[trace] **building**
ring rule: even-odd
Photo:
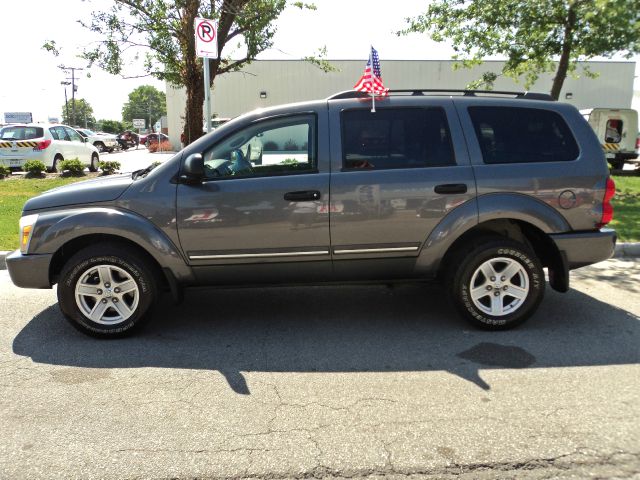
[[[240,72],[229,73],[216,78],[211,94],[211,111],[215,116],[232,118],[250,110],[286,103],[325,98],[337,92],[351,89],[363,73],[366,60],[336,60],[331,62],[339,71],[326,73],[308,62],[300,60],[259,60],[249,65]],[[569,76],[565,81],[561,95],[561,100],[574,105],[579,109],[597,107],[630,108],[632,102],[635,68],[635,62],[591,62],[581,62],[575,72],[579,77]],[[385,85],[393,89],[464,89],[466,85],[477,79],[486,71],[500,72],[504,62],[498,61],[488,61],[472,69],[454,69],[454,60],[382,60],[381,65]],[[177,88],[167,85],[167,107],[169,138],[176,149],[180,146],[180,135],[182,131],[186,96],[184,88]],[[524,86],[509,78],[499,76],[493,89],[497,90],[524,91]],[[549,92],[552,84],[553,73],[542,75],[530,90],[540,92]],[[584,74],[584,67],[599,77],[591,78]]]

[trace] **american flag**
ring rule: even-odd
[[[354,90],[367,92],[382,96],[388,95],[389,88],[384,87],[382,80],[380,64],[378,53],[372,46],[370,55],[363,75],[354,87]]]

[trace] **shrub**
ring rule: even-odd
[[[272,141],[268,141],[264,143],[263,150],[268,151],[277,151],[279,148],[278,144],[276,142]]]
[[[36,176],[41,176],[44,171],[45,171],[46,167],[42,161],[38,160],[29,160],[24,164],[23,169],[29,174],[27,175],[32,177]]]
[[[102,171],[104,176],[105,175],[109,175],[114,173],[119,170],[121,166],[120,162],[116,161],[102,161],[100,162],[99,163],[99,167]]]
[[[76,158],[77,159],[64,160],[58,163],[58,170],[70,176],[80,176],[84,175],[84,169],[85,167],[80,160]]]
[[[164,140],[158,144],[157,142],[151,143],[149,144],[148,149],[151,153],[154,153],[158,151],[172,151],[172,146],[170,142],[166,140]]]
[[[0,179],[4,178],[11,175],[11,169],[3,165],[0,165]]]

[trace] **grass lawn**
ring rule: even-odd
[[[614,176],[613,179],[616,186],[616,194],[612,200],[612,204],[614,209],[614,219],[610,226],[616,230],[618,235],[618,241],[629,242],[636,242],[640,241],[640,177]]]
[[[21,214],[22,208],[26,200],[47,190],[81,180],[86,179],[82,177],[69,177],[67,178],[56,177],[52,178],[36,179],[20,179],[0,180],[0,250],[15,250],[19,245],[19,229],[18,224]]]
[[[13,250],[18,248],[18,223],[24,203],[30,198],[44,191],[88,178],[85,177],[76,178],[72,177],[66,178],[55,177],[42,179],[22,179],[0,180],[0,250]],[[614,219],[610,226],[616,229],[619,241],[632,242],[640,242],[640,177],[627,177],[615,176],[616,194],[612,202],[614,207]]]

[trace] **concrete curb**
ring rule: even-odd
[[[614,258],[635,258],[640,257],[640,242],[635,242],[633,243],[629,242],[627,243],[617,243],[615,249]],[[7,269],[6,264],[6,256],[12,252],[8,251],[0,251],[0,270],[4,270]]]

